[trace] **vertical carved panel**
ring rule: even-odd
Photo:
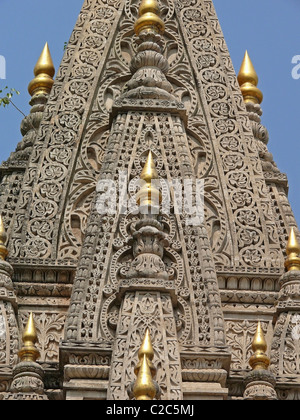
[[[182,398],[181,389],[181,379],[179,350],[171,300],[168,295],[155,292],[137,292],[135,293],[127,293],[122,304],[115,343],[114,356],[112,363],[109,399],[128,399],[127,392],[132,381],[135,381],[134,369],[138,360],[138,352],[144,337],[146,328],[149,328],[155,353],[154,364],[158,369],[156,379],[162,389],[162,399],[176,400]]]

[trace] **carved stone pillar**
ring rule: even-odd
[[[17,354],[19,347],[19,334],[17,322],[17,301],[13,286],[12,278],[13,268],[5,259],[8,253],[5,245],[6,241],[6,235],[1,215],[0,218],[0,379],[1,387],[0,392],[7,391],[9,387],[12,376],[12,369],[17,361]]]
[[[246,388],[244,394],[244,400],[265,400],[272,401],[277,400],[277,395],[275,389],[276,384],[276,380],[273,374],[265,370],[254,370],[247,375],[244,381]]]
[[[270,360],[266,354],[267,346],[261,325],[259,321],[256,333],[253,340],[252,347],[254,353],[251,357],[249,362],[252,369],[252,371],[246,375],[244,382],[246,387],[244,394],[244,400],[277,400],[277,395],[275,390],[276,380],[273,374],[268,371]]]
[[[122,301],[119,317],[115,345],[113,352],[112,365],[109,387],[108,399],[126,399],[132,380],[132,367],[137,356],[141,342],[146,331],[149,330],[152,337],[155,355],[154,364],[158,366],[157,381],[161,387],[163,399],[182,399],[182,391],[180,369],[180,355],[173,307],[177,302],[177,298],[174,281],[170,280],[170,276],[162,259],[164,255],[164,250],[169,244],[167,236],[163,231],[163,226],[156,218],[159,211],[160,193],[151,183],[158,177],[152,157],[151,151],[141,176],[144,184],[137,195],[137,200],[140,207],[140,219],[133,227],[132,244],[133,260],[124,278],[120,283],[116,299]]]
[[[300,247],[294,229],[292,229],[287,246],[287,254],[286,267],[288,271],[284,274],[280,280],[280,289],[276,314],[276,323],[272,345],[271,360],[271,370],[277,377],[277,383],[279,390],[279,394],[284,399],[294,399],[294,395],[299,395],[300,385]],[[290,386],[292,382],[295,386]]]
[[[31,313],[23,335],[23,346],[19,352],[20,362],[13,368],[13,380],[9,392],[3,395],[3,400],[12,400],[35,401],[35,400],[44,401],[48,399],[44,392],[44,373],[43,368],[35,361],[41,356],[35,345],[37,341],[37,336],[32,313]]]

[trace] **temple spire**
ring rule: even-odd
[[[138,353],[139,361],[135,369],[135,373],[138,377],[138,373],[141,366],[142,365],[143,357],[146,356],[147,358],[148,365],[151,371],[152,377],[154,377],[156,373],[156,369],[153,364],[152,362],[154,357],[154,352],[153,348],[149,329],[147,328],[141,347]]]
[[[37,334],[33,317],[34,316],[31,312],[26,326],[23,335],[23,346],[19,352],[19,356],[22,362],[36,362],[36,361],[40,356],[40,354],[35,344],[38,341]]]
[[[146,355],[144,355],[141,367],[139,371],[137,379],[135,384],[133,388],[133,392],[136,400],[153,400],[156,395],[156,388],[152,378],[150,368],[148,364]]]
[[[247,50],[246,52],[238,75],[238,80],[241,90],[245,103],[250,103],[248,102],[259,104],[263,101],[263,95],[261,91],[257,87],[259,79],[253,65]]]
[[[154,352],[151,340],[149,328],[148,330],[147,328],[144,339],[138,354],[139,362],[135,369],[135,375],[138,377],[133,387],[133,393],[136,400],[153,400],[157,394],[158,388],[153,379],[156,373],[156,369],[152,363],[154,356]]]
[[[273,373],[269,371],[270,360],[266,353],[267,349],[267,345],[262,328],[261,323],[259,321],[252,345],[252,349],[254,353],[248,362],[253,370],[246,374],[244,381],[245,385],[244,400],[277,400],[277,395],[275,390],[276,380]]]
[[[286,251],[287,253],[287,258],[285,264],[287,271],[300,271],[300,246],[298,242],[294,228],[292,228],[290,234],[288,242]]]
[[[151,151],[149,152],[146,163],[140,177],[141,181],[143,181],[143,184],[140,190],[137,194],[136,199],[137,197],[137,202],[141,208],[145,206],[149,208],[149,207],[158,206],[162,199],[160,191],[156,187],[154,181],[159,179],[159,176],[155,167],[155,164],[153,159],[153,155]]]
[[[134,26],[135,32],[138,38],[136,42],[138,46],[136,53],[133,57],[130,66],[132,77],[127,83],[123,94],[120,99],[143,99],[170,100],[175,101],[172,84],[168,81],[166,75],[169,69],[168,61],[164,54],[164,41],[162,36],[166,27],[160,16],[160,10],[157,0],[142,0],[139,10],[139,17]]]
[[[250,363],[251,368],[254,370],[268,370],[268,368],[270,364],[270,360],[266,354],[267,349],[267,345],[260,322],[259,321],[256,333],[254,337],[252,345],[252,349],[254,353],[250,359],[249,363]]]
[[[35,343],[38,341],[33,315],[31,312],[28,321],[23,333],[23,346],[19,352],[20,362],[13,368],[13,378],[10,391],[5,398],[9,400],[16,400],[14,399],[23,400],[49,400],[45,393],[44,384],[44,371],[41,365],[36,362],[40,355]]]
[[[49,94],[53,85],[54,81],[53,79],[55,72],[54,64],[53,63],[49,48],[48,43],[46,43],[34,69],[35,78],[29,83],[28,90],[31,96],[43,93],[45,94]]]

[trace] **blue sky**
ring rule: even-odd
[[[300,95],[300,79],[296,80],[292,79],[292,58],[300,53],[300,30],[299,26],[300,8],[300,0],[254,0],[250,3],[244,0],[214,0],[214,2],[236,71],[238,71],[246,49],[248,50],[260,79],[259,86],[264,93],[263,112],[263,121],[270,133],[269,149],[281,171],[287,173],[290,185],[290,199],[296,217],[300,225],[299,161],[300,155],[300,131],[299,127]],[[55,66],[58,68],[63,55],[64,42],[68,41],[84,0],[25,0],[0,0],[0,23],[1,27],[0,46],[0,54],[6,58],[6,80],[0,80],[0,86],[8,85],[21,91],[21,95],[15,98],[15,103],[25,114],[29,113],[29,96],[27,92],[28,83],[33,77],[33,69],[46,41],[48,41]],[[10,106],[6,109],[0,109],[0,161],[6,159],[21,139],[19,128],[23,116]]]

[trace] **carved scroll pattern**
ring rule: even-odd
[[[38,258],[46,259],[55,257],[57,235],[59,231],[60,217],[59,205],[64,201],[68,190],[67,184],[78,150],[78,140],[81,136],[85,115],[89,110],[89,101],[94,88],[94,81],[107,43],[107,39],[113,31],[113,26],[117,24],[116,15],[120,6],[120,0],[89,0],[84,3],[83,7],[63,60],[46,109],[34,150],[32,154],[24,181],[22,192],[18,205],[18,213],[15,221],[14,232],[11,244],[11,256],[17,257]]]
[[[291,312],[287,313],[281,313],[277,322],[272,343],[271,364],[271,369],[274,374],[282,376],[282,381],[284,381],[284,376],[289,376],[294,381],[298,381],[297,376],[300,376],[300,316],[299,312]]]
[[[122,216],[99,216],[93,203],[92,214],[89,223],[81,260],[75,280],[67,330],[67,339],[77,339],[81,341],[97,340],[99,336],[109,342],[113,340],[115,334],[114,330],[117,326],[119,309],[116,303],[116,292],[120,279],[132,261],[131,249],[128,243],[130,232],[128,227],[133,220]],[[186,344],[197,343],[208,345],[215,343],[222,345],[225,339],[223,319],[219,294],[209,242],[205,228],[191,228],[187,222],[187,217],[184,213],[181,217],[164,217],[164,223],[171,240],[171,247],[166,250],[164,262],[172,274],[178,290],[179,300],[178,311],[176,315],[179,341]],[[166,113],[130,113],[118,115],[112,129],[101,171],[101,176],[119,183],[119,170],[131,174],[133,181],[139,178],[149,150],[153,153],[159,174],[162,178],[171,180],[177,177],[193,176],[193,167],[186,136],[180,118]],[[174,142],[179,144],[174,148]],[[183,229],[184,237],[180,233]],[[112,248],[113,252],[106,251]],[[190,308],[196,308],[195,312]],[[119,160],[120,155],[124,158]]]
[[[38,340],[37,347],[40,352],[40,356],[39,360],[45,362],[59,362],[59,343],[63,336],[66,313],[57,313],[48,311],[50,312],[34,312],[34,317],[35,325],[37,332]],[[20,315],[22,325],[24,329],[28,320],[29,312],[24,312],[22,311]]]
[[[79,257],[82,241],[86,227],[86,222],[97,179],[103,158],[108,135],[107,127],[108,115],[113,103],[117,100],[125,84],[131,77],[129,67],[132,56],[136,53],[136,47],[133,26],[138,14],[139,2],[127,0],[125,4],[125,12],[118,27],[115,41],[111,48],[106,66],[100,79],[96,102],[89,120],[76,166],[75,175],[70,188],[70,197],[63,220],[62,235],[59,245],[59,258],[75,259]],[[174,94],[185,106],[189,115],[189,121],[188,138],[196,176],[205,179],[205,210],[211,245],[213,249],[216,262],[222,265],[229,265],[230,246],[231,240],[227,233],[229,229],[224,210],[223,199],[220,189],[220,183],[216,173],[214,160],[205,121],[200,104],[200,99],[197,91],[196,82],[190,68],[187,54],[174,13],[174,2],[162,1],[160,5],[163,17],[166,22],[165,45],[165,53],[168,59],[170,68],[168,79],[173,84]]]
[[[18,358],[17,354],[19,349],[19,333],[15,315],[13,308],[10,302],[2,302],[0,305],[0,365],[10,366],[14,366],[17,362]]]
[[[135,379],[134,371],[138,358],[138,353],[146,328],[149,328],[151,335],[155,352],[154,364],[158,369],[156,379],[160,385],[162,392],[162,399],[177,400],[182,398],[181,392],[180,361],[178,345],[174,320],[172,304],[169,296],[156,292],[139,292],[135,293],[127,293],[123,302],[121,310],[121,314],[114,351],[115,357],[112,367],[112,376],[109,389],[110,394],[109,399],[128,399],[127,391],[131,382]]]
[[[246,371],[250,369],[249,360],[253,352],[251,347],[252,347],[253,338],[256,332],[257,328],[257,321],[243,320],[245,321],[226,321],[226,326],[227,344],[231,347],[232,353],[232,357],[231,370],[232,374],[241,374]],[[268,323],[263,322],[261,323],[264,333],[266,333],[268,328]]]
[[[276,228],[267,194],[265,182],[255,143],[242,101],[233,68],[215,12],[211,1],[179,1],[175,4],[179,12],[183,30],[187,39],[191,46],[192,58],[200,87],[201,96],[204,102],[205,114],[213,127],[211,134],[217,159],[223,190],[227,192],[230,199],[226,204],[227,215],[231,225],[235,227],[236,233],[232,231],[234,257],[236,265],[272,267],[279,256],[280,248]],[[247,226],[241,214],[246,209],[251,209],[252,219],[256,221],[255,225]],[[227,86],[231,86],[231,92]]]

